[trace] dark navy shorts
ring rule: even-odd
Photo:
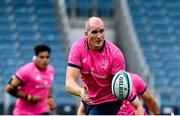
[[[90,105],[86,104],[83,100],[82,102],[84,107],[84,109],[87,115],[116,115],[120,108],[122,104],[123,103],[119,101],[107,102],[101,104],[95,105]]]

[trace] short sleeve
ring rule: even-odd
[[[146,91],[147,87],[146,83],[144,81],[139,75],[134,75],[136,76],[135,80],[136,78],[136,83],[139,83],[135,85],[137,85],[137,94],[140,95],[141,95]]]
[[[127,99],[129,102],[133,102],[137,96],[135,92],[133,90],[130,95]]]
[[[80,49],[77,44],[78,43],[74,43],[71,48],[69,53],[68,62],[68,66],[75,67],[75,68],[79,68],[80,70],[81,66],[81,60],[80,62],[81,55],[80,57],[81,54],[79,49]]]
[[[24,84],[28,81],[29,74],[30,72],[28,70],[27,66],[22,66],[24,67],[21,67],[17,70],[15,74],[18,79]]]
[[[125,70],[125,62],[123,54],[120,50],[115,54],[114,53],[114,58],[113,63],[112,70],[111,74],[112,72],[112,75],[114,75],[120,70]]]

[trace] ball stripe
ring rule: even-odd
[[[128,77],[129,77],[126,73],[122,72],[126,75],[125,78],[127,80],[128,88],[128,93],[126,97],[124,98],[127,99],[128,98],[130,93],[130,88],[129,90],[130,86],[130,82]]]
[[[113,77],[116,77],[114,81],[113,88],[113,94],[114,94],[116,98],[118,98],[115,91],[115,83],[118,78],[120,74],[118,74]]]

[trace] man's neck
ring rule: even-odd
[[[47,68],[40,68],[36,62],[34,62],[34,63],[38,70],[42,71],[46,69]]]
[[[91,46],[91,45],[88,41],[88,48],[92,50],[92,51],[99,52],[97,51],[101,52],[103,50],[105,43],[105,41],[104,41],[102,46],[98,46],[98,47]]]

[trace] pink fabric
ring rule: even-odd
[[[45,112],[49,112],[49,110],[47,106],[47,99],[49,91],[49,89],[52,85],[53,80],[54,76],[54,69],[52,66],[48,65],[48,67],[44,70],[40,70],[36,67],[34,61],[23,66],[17,71],[15,75],[17,76],[19,80],[23,82],[23,85],[19,87],[20,90],[27,94],[39,96],[41,97],[41,99],[37,104],[33,104],[23,99],[19,98],[17,99],[16,104],[14,109],[13,114],[17,115],[22,114],[40,114]]]
[[[147,86],[146,84],[140,76],[136,74],[130,73],[133,83],[133,93],[134,93],[138,96],[142,95],[145,91]],[[124,100],[126,101],[123,101],[123,103],[118,113],[118,115],[134,115],[136,114],[136,110],[135,109],[128,100]],[[144,109],[144,111],[147,116],[147,113]]]
[[[89,91],[89,96],[92,101],[92,104],[98,104],[110,101],[114,101],[117,100],[112,94],[111,87],[111,83],[113,76],[114,75],[120,70],[125,70],[125,64],[124,57],[120,49],[115,46],[114,44],[107,40],[105,40],[105,45],[102,51],[100,51],[96,52],[89,49],[87,43],[87,38],[84,37],[79,40],[76,41],[72,46],[70,51],[68,65],[71,66],[79,67],[80,69],[80,75],[82,79],[83,83],[83,85],[88,87]]]

